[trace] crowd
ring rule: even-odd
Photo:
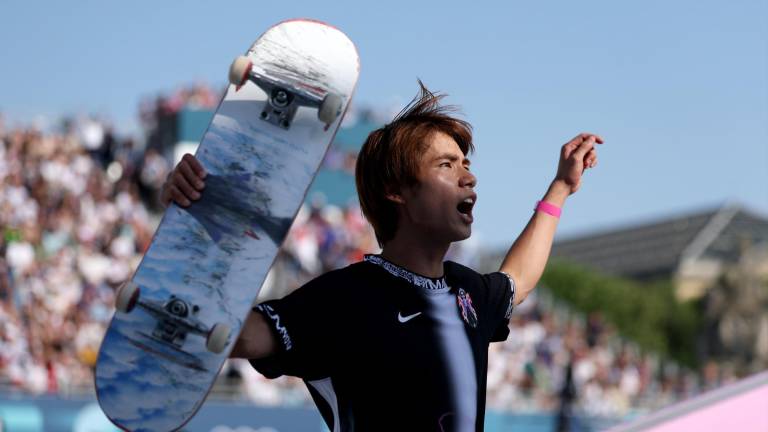
[[[0,386],[30,393],[68,393],[92,389],[92,373],[99,344],[113,311],[114,290],[131,275],[148,246],[160,215],[153,210],[158,190],[172,164],[153,146],[139,149],[131,139],[117,138],[109,124],[94,117],[72,118],[49,132],[30,127],[5,129],[0,116],[0,317]],[[578,412],[590,415],[619,416],[636,409],[653,409],[697,391],[698,383],[692,374],[668,367],[619,338],[599,315],[582,318],[555,304],[542,293],[529,299],[513,315],[509,340],[491,346],[488,379],[488,407],[501,410]],[[262,292],[261,300],[280,297],[318,274],[361,260],[364,254],[379,250],[374,235],[357,207],[341,208],[319,202],[302,208]],[[266,405],[310,404],[310,397],[298,379],[266,380],[243,361],[230,361],[221,378],[226,388]],[[155,108],[143,110],[144,121],[151,130],[151,112],[175,109],[192,101],[208,107],[215,105],[213,93],[201,88],[168,98],[159,98]],[[451,250],[450,257],[469,265],[477,265],[471,242]],[[330,166],[348,167],[347,154],[331,160]]]
[[[529,412],[552,411],[596,417],[620,417],[637,410],[646,411],[666,406],[697,391],[698,385],[693,375],[668,362],[665,369],[656,357],[640,352],[634,344],[621,339],[596,313],[585,319],[556,304],[543,290],[514,312],[510,323],[511,334],[506,342],[491,345],[488,379],[488,406],[496,409]]]
[[[155,190],[168,171],[168,165],[153,162],[153,152],[137,152],[131,140],[117,140],[109,125],[92,117],[66,120],[53,130],[44,132],[32,127],[22,127],[6,130],[0,121],[0,314],[0,380],[16,388],[34,393],[67,391],[88,386],[101,337],[112,312],[114,287],[128,278],[149,243],[154,229],[152,218],[142,201],[140,190]]]
[[[197,84],[181,86],[171,93],[167,94],[162,93],[151,97],[145,97],[140,104],[139,109],[139,117],[145,131],[152,132],[157,128],[157,124],[160,119],[175,115],[183,109],[215,109],[223,93],[223,89],[217,90],[204,83],[197,83]]]
[[[345,173],[353,176],[357,158],[357,153],[337,148],[332,146],[328,151],[323,162],[323,168],[329,170],[346,172]]]

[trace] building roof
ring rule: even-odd
[[[556,242],[551,255],[556,258],[561,258],[593,268],[605,273],[645,280],[671,276],[683,259],[711,258],[732,262],[738,258],[742,248],[748,244],[768,241],[768,218],[753,213],[738,205],[725,205],[720,207],[697,211],[617,229],[600,231]]]

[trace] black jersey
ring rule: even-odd
[[[278,342],[277,352],[268,358],[250,361],[254,368],[269,378],[290,375],[303,378],[330,431],[483,431],[485,404],[488,347],[490,342],[505,340],[509,333],[508,324],[514,300],[514,282],[505,274],[500,272],[483,275],[453,262],[444,263],[444,278],[434,279],[416,274],[374,255],[368,255],[364,261],[320,276],[282,299],[262,303],[253,309],[264,315]]]

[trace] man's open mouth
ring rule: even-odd
[[[475,204],[476,200],[476,195],[473,195],[462,200],[457,206],[457,210],[463,215],[471,222],[473,217],[472,216],[472,210]]]

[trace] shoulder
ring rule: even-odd
[[[444,264],[445,275],[447,279],[466,281],[481,282],[483,275],[468,267],[452,261],[446,261]]]
[[[301,310],[309,314],[313,309],[344,306],[355,301],[360,291],[361,281],[359,262],[340,269],[329,271],[312,279],[278,300],[272,301],[270,305],[278,305],[283,309]]]
[[[447,279],[449,283],[457,283],[462,284],[472,291],[479,291],[484,292],[489,291],[500,291],[502,292],[507,290],[511,281],[504,273],[498,272],[494,272],[486,274],[482,274],[466,266],[450,261],[446,261],[444,266]]]
[[[363,262],[358,262],[340,269],[332,270],[314,278],[302,286],[299,290],[331,290],[342,289],[346,287],[354,285],[365,277],[366,267]]]

